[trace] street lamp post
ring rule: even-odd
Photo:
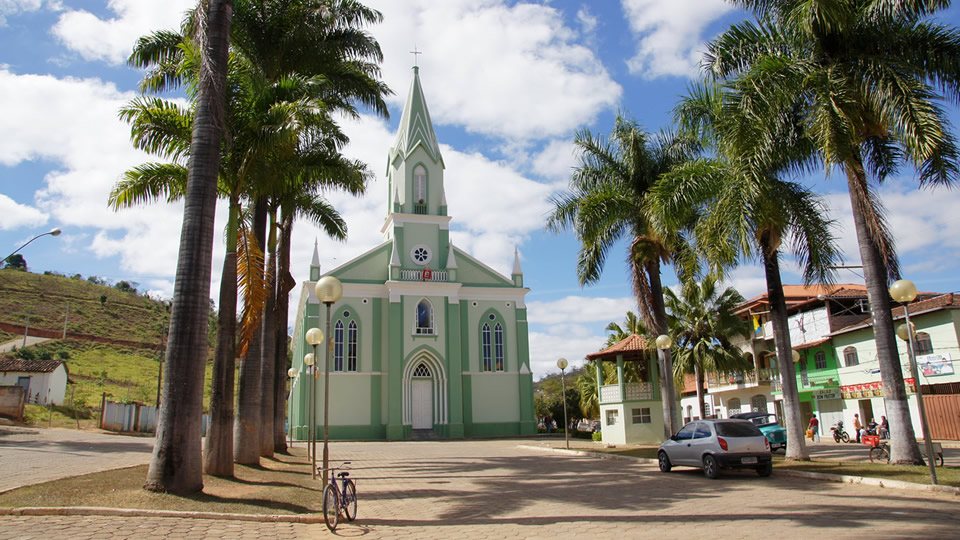
[[[664,416],[664,429],[665,437],[668,438],[673,435],[674,427],[674,420],[672,412],[674,406],[672,389],[673,389],[672,373],[660,373],[663,380],[661,387],[666,394],[670,402],[670,406],[665,408],[663,412]],[[656,338],[655,342],[657,349],[664,351],[664,355],[669,354],[669,350],[672,346],[672,338],[666,334],[661,334]],[[666,362],[661,363],[661,368],[666,368]]]
[[[566,449],[569,449],[569,424],[567,412],[565,389],[565,369],[568,365],[568,361],[564,358],[558,359],[556,364],[559,369],[561,369],[562,393],[562,398],[564,414],[564,428]]]
[[[908,280],[898,280],[892,284],[889,290],[891,296],[894,300],[903,304],[906,324],[901,327],[903,331],[898,328],[898,336],[907,341],[908,349],[908,358],[912,377],[916,386],[916,396],[919,409],[921,426],[927,452],[927,461],[930,470],[931,482],[934,485],[938,484],[937,480],[934,460],[933,445],[928,426],[917,364],[915,356],[914,343],[914,332],[909,316],[909,308],[908,304],[916,298],[917,294],[916,286]],[[906,333],[906,338],[902,335]]]
[[[290,388],[288,394],[288,427],[289,445],[292,449],[293,443],[293,436],[292,432],[293,428],[292,419],[292,393],[295,380],[299,372],[297,368],[292,367],[288,369],[287,374],[290,381]]]
[[[331,306],[342,298],[343,290],[342,283],[336,278],[332,276],[325,276],[318,281],[315,287],[316,296],[326,307],[327,334],[330,335],[331,323]],[[327,471],[329,467],[329,454],[328,450],[329,434],[329,389],[330,355],[334,340],[328,338],[328,345],[325,351],[324,394],[324,433],[323,456],[323,486],[327,485]]]
[[[306,334],[306,339],[309,344],[313,346],[314,353],[308,353],[304,358],[304,364],[308,366],[309,372],[311,376],[308,385],[310,394],[309,399],[309,411],[308,415],[310,439],[310,448],[309,452],[312,460],[312,478],[316,479],[316,435],[315,406],[316,402],[315,391],[316,367],[315,363],[317,346],[323,342],[324,338],[323,332],[318,328],[310,328]]]
[[[29,240],[3,259],[4,262],[9,258],[40,237],[48,235],[53,236],[59,236],[62,232],[60,228],[55,228],[49,231],[35,236]]]

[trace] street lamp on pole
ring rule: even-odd
[[[559,358],[556,364],[559,369],[561,369],[562,392],[562,396],[564,415],[564,428],[566,449],[569,449],[569,424],[567,412],[565,389],[565,375],[564,371],[568,364],[567,358]]]
[[[318,281],[315,287],[316,296],[326,307],[327,334],[330,335],[331,323],[331,306],[342,298],[343,290],[342,283],[336,278],[332,276],[325,276]],[[329,458],[328,446],[329,438],[329,388],[330,354],[334,340],[328,338],[328,345],[325,352],[324,391],[324,433],[323,456],[323,485],[326,486],[328,480]]]
[[[288,427],[289,445],[292,449],[293,443],[293,436],[292,432],[293,428],[292,409],[292,395],[294,383],[299,371],[296,367],[292,367],[288,369],[287,374],[290,381],[290,388],[288,394]]]
[[[304,358],[304,364],[308,366],[309,374],[311,375],[308,386],[310,394],[309,397],[309,408],[308,415],[310,444],[309,452],[312,462],[312,478],[316,479],[316,432],[315,409],[316,403],[315,390],[317,371],[315,367],[317,346],[323,342],[324,338],[323,332],[318,328],[310,328],[306,334],[306,339],[309,344],[313,346],[314,353],[308,353]]]
[[[60,228],[55,228],[49,231],[35,236],[22,245],[13,252],[6,257],[4,257],[3,261],[14,255],[35,240],[43,236],[49,235],[52,236],[59,236],[62,231]]]
[[[661,388],[667,396],[670,402],[670,406],[665,408],[663,412],[664,416],[664,429],[665,437],[668,438],[672,436],[674,431],[674,416],[672,412],[674,406],[673,399],[673,374],[663,372],[661,375],[663,381]],[[672,338],[666,334],[661,334],[656,338],[655,343],[656,347],[663,352],[663,357],[666,358],[672,345]],[[664,372],[668,365],[667,361],[660,364]]]
[[[902,326],[903,330],[898,329],[897,335],[906,341],[908,346],[908,358],[912,377],[916,386],[916,396],[919,409],[921,426],[927,452],[927,461],[930,470],[931,482],[935,486],[937,482],[932,441],[928,426],[917,364],[915,356],[913,326],[910,321],[908,304],[916,298],[917,294],[916,286],[908,280],[898,280],[892,284],[889,290],[891,297],[896,301],[903,304],[906,324]],[[906,333],[906,338],[902,335]]]

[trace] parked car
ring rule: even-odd
[[[716,479],[724,468],[734,469],[753,468],[762,477],[770,476],[772,472],[772,458],[769,441],[756,425],[747,420],[735,419],[721,419],[719,420],[699,420],[688,423],[669,439],[661,444],[658,451],[659,468],[663,472],[669,472],[674,465],[681,465],[702,468],[707,478]]]
[[[584,432],[596,432],[600,430],[600,420],[592,420],[590,421],[581,421],[577,426],[577,430]]]
[[[755,424],[770,442],[771,450],[786,449],[787,439],[786,430],[778,424],[776,415],[771,413],[763,412],[749,412],[731,415],[731,418],[748,420]]]

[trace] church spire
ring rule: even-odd
[[[314,250],[310,267],[310,280],[315,281],[319,280],[320,276],[320,264],[318,246],[318,241],[319,240],[315,239],[315,243]]]
[[[434,162],[442,162],[439,146],[429,113],[419,77],[419,68],[415,66],[413,70],[414,75],[403,110],[398,131],[398,137],[391,157],[398,155],[405,159],[418,145],[422,145],[425,150]]]
[[[515,258],[512,273],[512,279],[515,285],[519,287],[523,287],[523,274],[519,258],[518,248],[515,247]]]

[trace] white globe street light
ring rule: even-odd
[[[313,376],[308,378],[307,385],[309,394],[308,405],[309,409],[308,413],[309,433],[309,437],[310,441],[308,451],[310,455],[312,463],[312,478],[316,479],[316,434],[315,407],[316,403],[315,390],[315,385],[316,373],[315,362],[317,347],[324,341],[324,333],[318,328],[312,328],[306,331],[306,340],[313,348],[313,352],[304,356],[304,363],[307,367],[307,372]]]
[[[909,318],[909,304],[917,297],[917,288],[910,280],[898,280],[891,285],[889,292],[893,300],[903,304],[905,319],[905,324],[897,329],[897,335],[907,342],[910,369],[916,388],[916,394],[920,416],[921,427],[927,452],[927,461],[930,470],[931,482],[934,486],[938,483],[936,474],[933,449],[931,437],[927,423],[925,407],[915,355],[914,342],[914,327]]]
[[[292,432],[293,428],[292,413],[292,395],[294,382],[300,371],[294,367],[288,368],[287,374],[290,381],[290,388],[288,394],[288,428],[289,446],[293,447],[293,436]]]
[[[562,390],[562,398],[564,414],[564,428],[566,449],[569,449],[569,424],[567,412],[565,389],[565,375],[564,371],[568,364],[567,359],[561,357],[557,361],[556,365],[561,370]]]
[[[337,278],[328,275],[319,279],[315,287],[316,296],[326,307],[327,335],[330,336],[331,324],[331,308],[333,304],[339,301],[343,293],[343,285]],[[329,466],[329,454],[328,450],[329,432],[329,384],[330,358],[333,341],[328,339],[328,345],[325,350],[324,411],[323,476],[322,482],[325,487],[328,481],[327,473]]]

